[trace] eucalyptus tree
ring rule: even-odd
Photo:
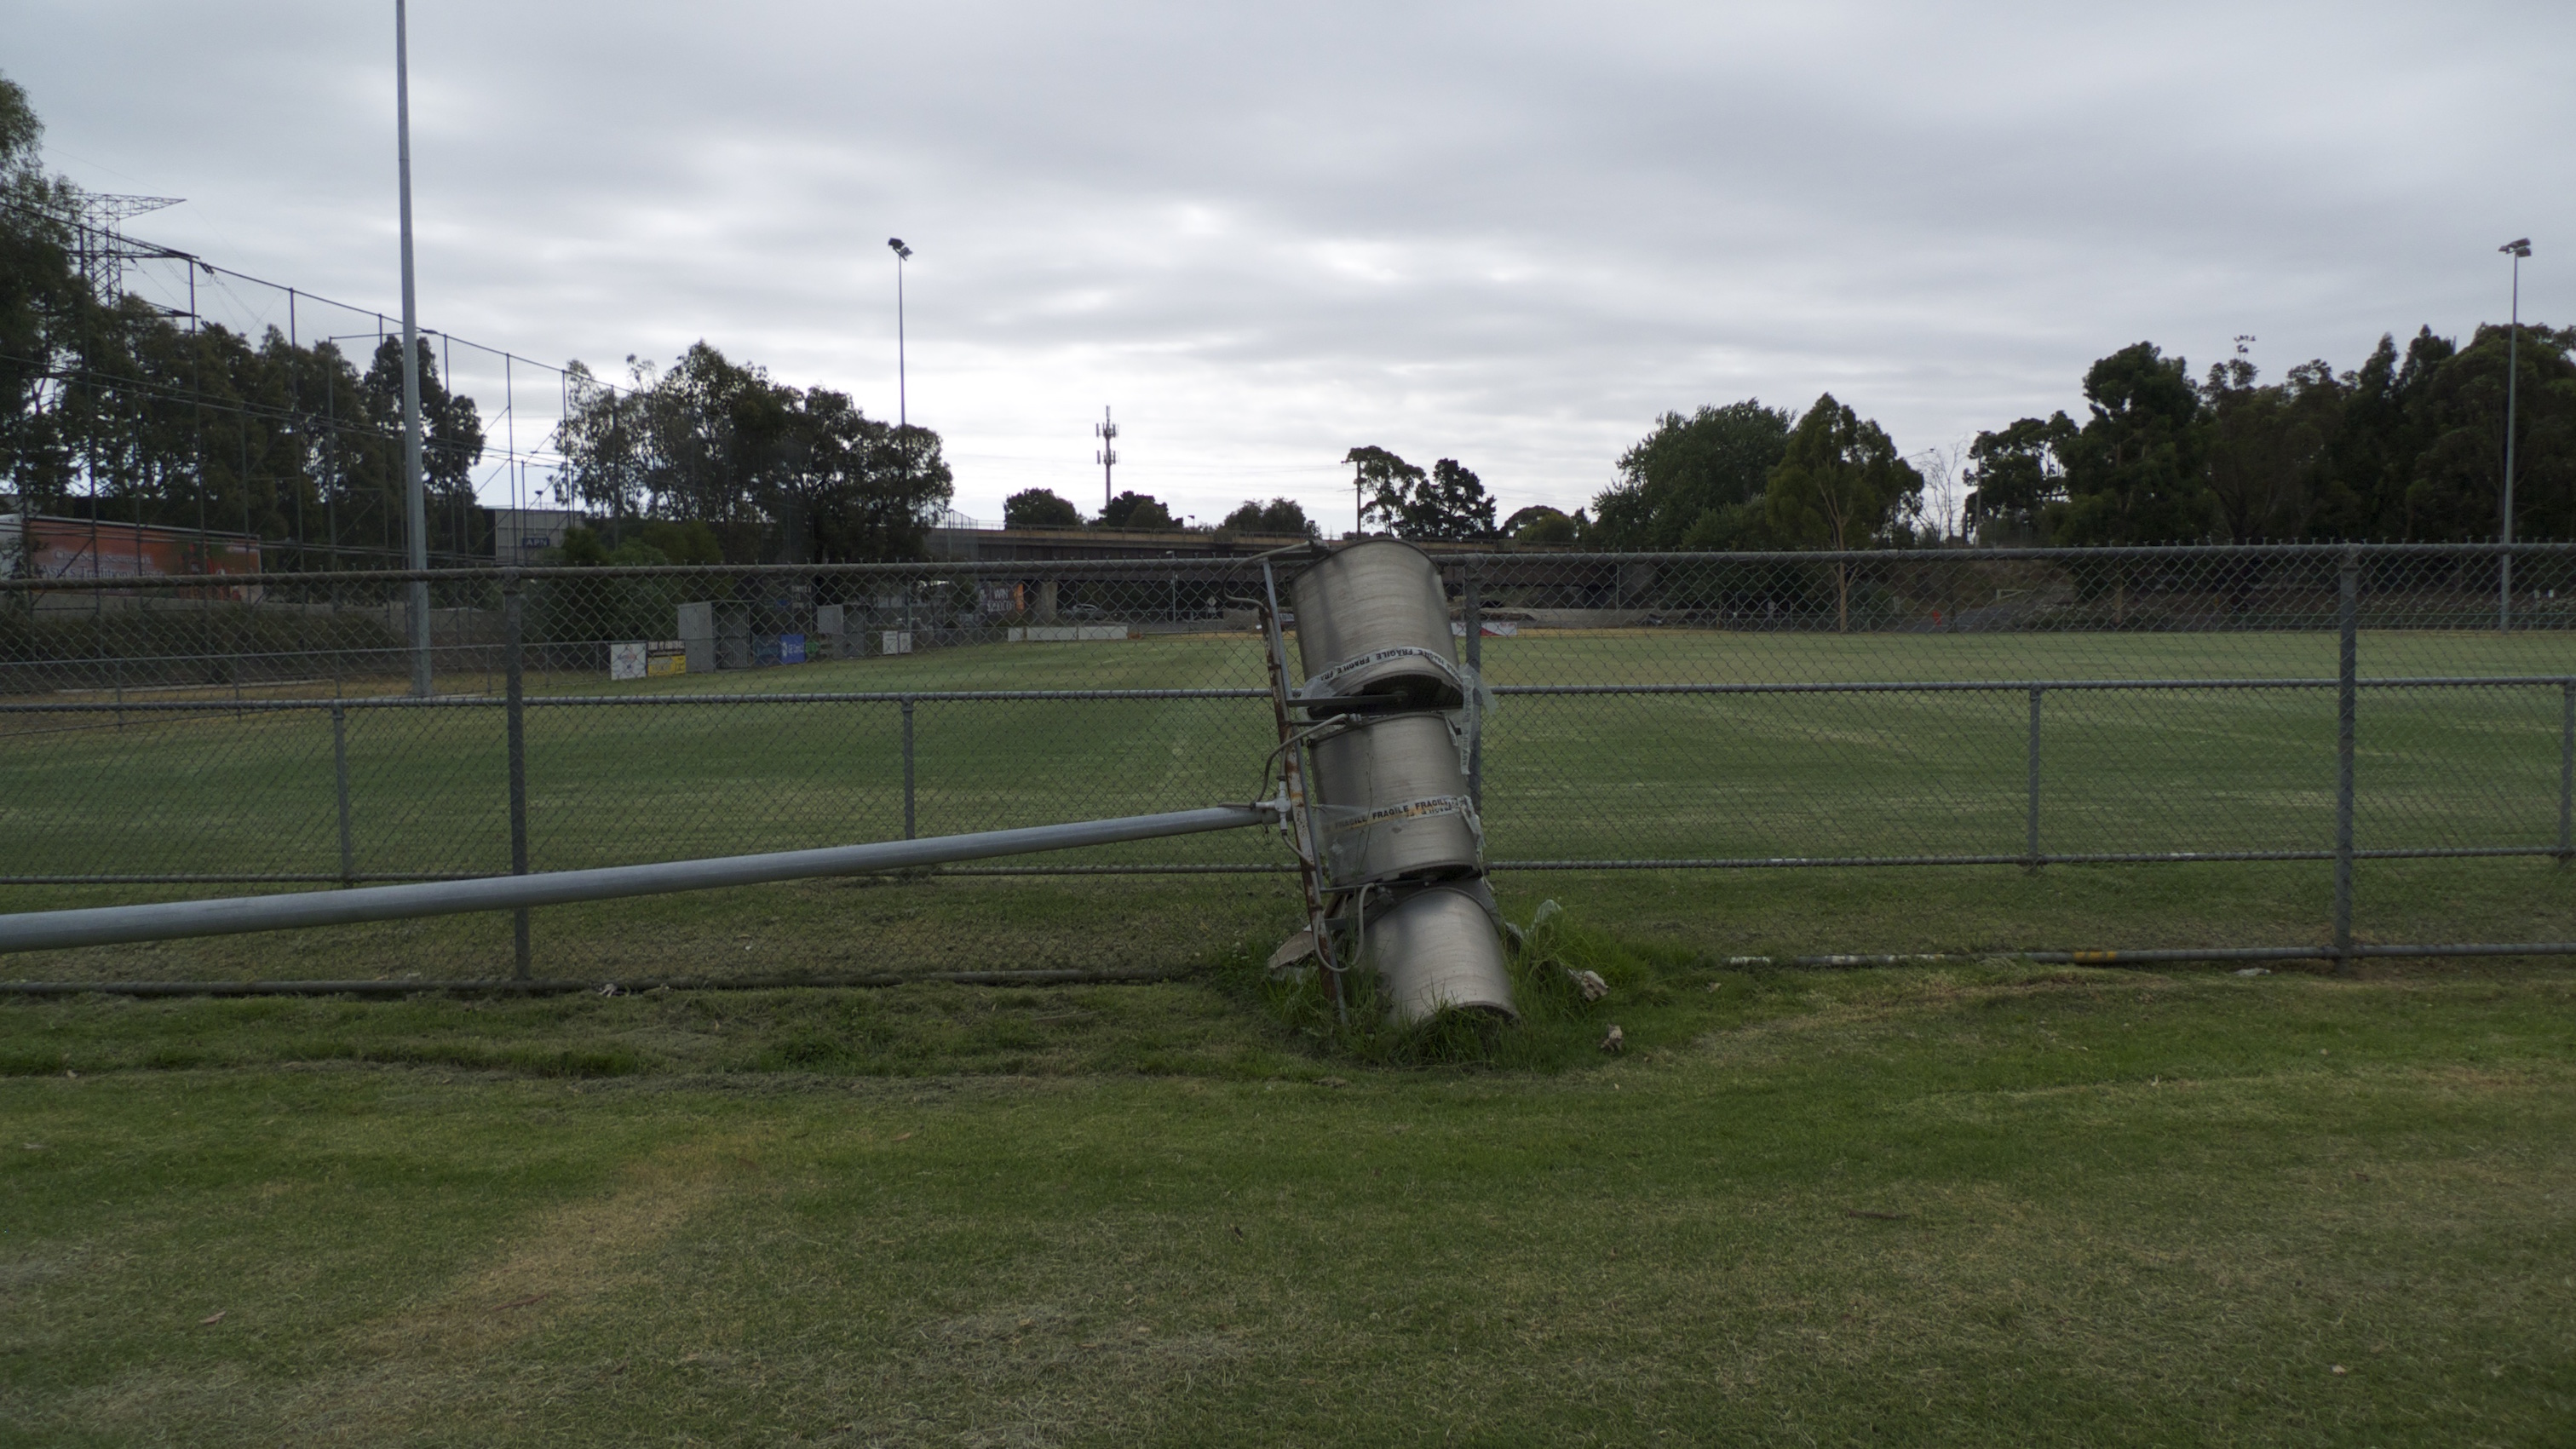
[[[1900,525],[1910,541],[1912,520],[1920,511],[1924,481],[1919,471],[1901,457],[1888,433],[1827,393],[1802,415],[1766,482],[1764,501],[1768,523],[1778,536],[1793,545],[1842,551],[1896,541]],[[1849,630],[1852,565],[1839,558],[1830,565],[1836,596],[1838,630]]]

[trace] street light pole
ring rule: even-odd
[[[409,567],[416,571],[427,569],[426,531],[415,287],[407,81],[407,21],[405,0],[395,0],[397,31],[397,111],[399,168],[400,282],[403,329],[402,375],[405,440],[405,496]],[[409,629],[412,657],[412,693],[425,698],[433,692],[428,583],[417,579],[409,585]]]
[[[900,238],[889,238],[887,245],[895,253],[898,263],[898,344],[899,426],[908,426],[908,405],[905,356],[903,276],[904,264],[914,253]]]
[[[2518,286],[2519,260],[2532,255],[2528,237],[2507,243],[2497,249],[2512,258],[2512,283],[2508,357],[2508,407],[2502,490],[2501,541],[2507,546],[2500,558],[2499,632],[2510,631],[2512,582],[2513,500],[2515,461],[2516,396],[2518,381]]]

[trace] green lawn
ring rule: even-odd
[[[2362,978],[1978,969],[1830,974],[1717,972],[1651,951],[1596,1012],[1625,1026],[1631,1052],[1538,1073],[1382,1070],[1335,1059],[1267,1013],[1243,958],[1189,984],[1052,990],[723,993],[533,1002],[109,1001],[0,1004],[0,1203],[0,1444],[1366,1444],[2555,1445],[2576,1410],[2576,998],[2561,972],[2374,970]]]
[[[1494,860],[2020,854],[2027,819],[2027,693],[1507,697],[1492,719],[1486,755],[1488,849]],[[538,697],[576,693],[655,701],[616,708],[535,707],[528,712],[532,855],[539,870],[897,837],[904,827],[899,705],[679,702],[709,692],[1252,687],[1263,678],[1249,636],[1208,635],[1085,645],[1001,645],[638,684],[540,675]],[[322,712],[0,716],[0,874],[339,871],[330,718]],[[2042,847],[2051,852],[2324,849],[2333,836],[2334,702],[2328,691],[2065,692],[2043,700]],[[1187,955],[1213,938],[1269,931],[1290,891],[1284,878],[940,888],[936,904],[907,887],[894,922],[813,912],[847,884],[541,913],[550,971],[722,969],[779,920],[813,918],[800,958],[819,964],[878,955],[1005,966],[1026,955]],[[2324,928],[2323,867],[2125,870],[2060,885],[2083,871],[1934,870],[1837,877],[1704,877],[1687,889],[1746,904],[1722,934],[1797,950],[2308,941]],[[934,834],[1179,808],[1252,795],[1271,733],[1261,700],[920,702],[914,712],[917,831]],[[1805,635],[1635,630],[1485,640],[1485,670],[1498,683],[2321,677],[2333,673],[2332,639],[2309,634]],[[2359,728],[2361,847],[2550,846],[2559,836],[2562,690],[2544,686],[2365,692]],[[351,859],[359,872],[494,871],[508,862],[500,714],[490,708],[358,709],[347,715]],[[301,974],[336,959],[339,974],[481,974],[507,945],[503,922],[455,922],[7,962],[9,975]],[[2563,871],[2512,861],[2448,866],[2365,865],[2363,930],[2382,939],[2531,939],[2568,931]],[[2570,673],[2576,648],[2559,635],[2365,634],[2364,677]],[[1286,857],[1265,832],[1097,849],[1075,862],[1278,863]],[[8,909],[206,893],[209,887],[0,887]],[[1609,902],[1667,889],[1660,881],[1566,886]],[[1115,925],[1140,891],[1178,921]],[[1843,920],[1784,929],[1858,893],[1868,908]]]

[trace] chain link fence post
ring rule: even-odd
[[[335,698],[330,708],[334,756],[339,858],[343,886],[355,885],[354,852],[345,705]]]
[[[916,821],[915,765],[915,701],[907,694],[901,701],[901,743],[903,795],[904,839],[915,839]]]
[[[2333,911],[2333,952],[2337,975],[2352,973],[2352,913],[2355,789],[2355,745],[2357,702],[2357,627],[2359,574],[2357,548],[2347,544],[2339,566],[2338,603],[2339,664],[2338,669],[2338,762]]]
[[[505,570],[502,581],[504,625],[504,666],[510,841],[512,874],[523,875],[529,873],[524,726],[523,627],[523,592],[516,568]],[[530,908],[520,907],[513,911],[514,979],[527,981],[531,975]]]
[[[2564,868],[2576,854],[2576,679],[2562,683],[2561,770],[2557,851],[2557,863]]]
[[[1481,683],[1481,576],[1475,564],[1469,563],[1462,567],[1463,621],[1466,661],[1470,673]],[[1470,739],[1469,779],[1471,804],[1482,817],[1482,754],[1484,721],[1479,713],[1470,713],[1476,728]]]
[[[2029,689],[2027,739],[2027,806],[2025,868],[2027,873],[2036,874],[2041,865],[2040,844],[2042,704],[2045,691],[2043,687],[2034,686]]]

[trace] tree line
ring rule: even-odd
[[[1884,432],[1827,395],[1802,416],[1749,400],[1665,417],[1618,461],[1618,481],[1571,517],[1549,511],[1518,528],[1516,538],[1621,549],[1758,549],[1916,545],[1957,540],[2000,546],[2295,541],[2461,542],[2496,538],[2502,525],[2507,376],[2514,375],[2514,536],[2527,540],[2576,538],[2576,329],[2480,325],[2464,347],[2423,327],[2401,352],[2390,335],[2354,370],[2311,360],[2270,383],[2241,355],[2193,377],[2185,359],[2142,341],[2093,362],[2083,377],[2084,418],[2062,411],[1978,433],[1953,461],[1965,492],[1955,526],[1927,507],[1922,469],[1898,454]]]
[[[272,326],[259,339],[159,309],[132,295],[105,296],[80,264],[83,194],[39,164],[42,127],[20,86],[0,76],[0,473],[25,512],[313,541],[296,566],[325,566],[336,553],[375,567],[399,560],[402,550],[401,344],[388,336],[361,360],[328,340],[299,345]],[[485,431],[473,399],[447,391],[426,340],[419,354],[432,551],[489,555],[489,531],[474,503],[470,472],[483,454]]]
[[[41,125],[21,87],[0,76],[0,477],[27,513],[253,535],[300,545],[287,568],[399,565],[406,554],[401,342],[388,336],[357,358],[329,339],[304,342],[271,325],[258,337],[160,309],[133,295],[108,295],[83,268],[85,196],[40,165]],[[935,431],[867,418],[845,393],[788,386],[700,341],[665,372],[630,358],[624,386],[608,386],[577,361],[568,366],[567,412],[554,434],[556,500],[593,514],[599,524],[566,541],[570,561],[823,562],[916,557],[954,486]],[[417,346],[430,552],[439,563],[492,558],[491,521],[478,502],[473,473],[486,454],[487,427],[473,398],[448,389],[430,339]]]
[[[570,402],[554,443],[562,459],[558,495],[602,518],[601,535],[567,545],[582,562],[593,548],[610,548],[617,562],[851,562],[917,558],[954,489],[939,435],[929,428],[870,418],[845,394],[819,385],[802,389],[777,381],[756,364],[736,363],[702,339],[666,370],[629,358],[626,387],[606,387],[578,360],[570,364]]]
[[[1321,531],[1298,502],[1288,499],[1246,500],[1214,526],[1196,528],[1177,518],[1153,495],[1123,490],[1107,501],[1098,515],[1086,519],[1081,507],[1050,489],[1033,488],[1010,495],[1004,502],[1005,529],[1091,529],[1146,532],[1207,532],[1226,537],[1253,535],[1315,538]]]
[[[1476,473],[1453,459],[1440,459],[1427,471],[1388,450],[1372,445],[1350,449],[1342,462],[1354,468],[1360,521],[1410,539],[1468,540],[1500,537],[1493,500]],[[1030,489],[1010,496],[1004,504],[1006,529],[1091,528],[1143,531],[1184,531],[1189,529],[1152,495],[1123,492],[1110,499],[1095,518],[1086,519],[1078,506],[1049,489]],[[1267,501],[1247,499],[1207,531],[1222,536],[1240,535],[1321,537],[1321,528],[1295,500],[1275,497]]]

